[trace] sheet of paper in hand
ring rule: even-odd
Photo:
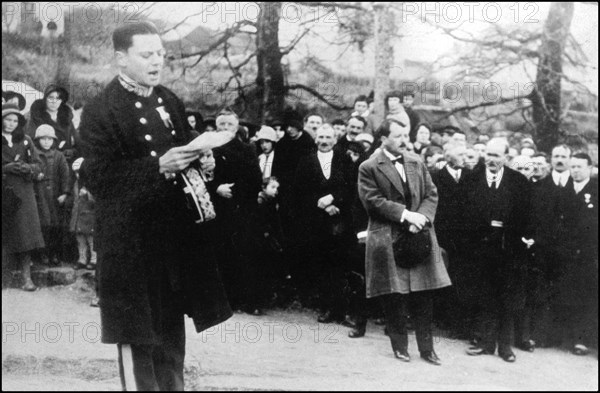
[[[222,132],[206,132],[195,138],[195,139],[188,143],[187,148],[191,151],[201,151],[215,148],[223,145],[227,143],[232,140],[235,135],[233,133],[224,131]]]

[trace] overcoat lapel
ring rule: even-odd
[[[385,154],[381,151],[378,158],[378,168],[388,179],[395,188],[405,197],[400,175],[391,161]]]

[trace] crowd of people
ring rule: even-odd
[[[355,111],[345,120],[335,119],[328,123],[320,114],[312,113],[302,118],[290,111],[285,118],[256,129],[241,125],[236,113],[224,110],[213,120],[203,120],[199,112],[186,112],[189,127],[196,133],[231,131],[237,138],[213,151],[215,161],[207,186],[213,196],[217,219],[214,228],[218,258],[231,306],[258,316],[266,306],[288,306],[294,301],[320,310],[319,322],[338,322],[356,327],[350,335],[363,336],[366,322],[362,308],[370,308],[370,315],[381,317],[381,306],[363,304],[361,286],[364,281],[364,238],[368,217],[357,196],[358,166],[379,148],[374,118],[369,112],[370,98],[360,95],[354,102]],[[528,350],[557,343],[561,336],[552,327],[564,329],[578,348],[594,335],[590,333],[597,282],[581,283],[572,276],[592,279],[597,272],[595,232],[598,226],[582,218],[595,218],[597,192],[594,178],[582,195],[589,212],[572,203],[582,192],[568,194],[578,182],[587,182],[593,171],[591,158],[564,145],[555,146],[550,155],[538,151],[532,139],[525,138],[507,150],[507,166],[523,174],[517,190],[521,210],[515,227],[534,242],[517,242],[519,250],[510,250],[510,273],[482,269],[491,275],[489,285],[499,285],[498,277],[508,278],[502,290],[512,294],[504,306],[513,308],[518,346]],[[17,107],[24,102],[16,93],[4,93],[3,116],[3,180],[16,195],[21,207],[6,212],[3,249],[19,258],[24,290],[34,290],[29,269],[33,252],[45,265],[57,265],[64,259],[66,230],[76,234],[79,253],[76,265],[93,270],[97,257],[93,246],[94,198],[79,180],[80,159],[66,90],[53,84],[45,90],[44,99],[34,102],[27,123]],[[412,124],[407,148],[424,161],[440,195],[434,226],[454,286],[436,308],[438,321],[458,337],[476,339],[481,333],[476,320],[480,313],[480,261],[501,255],[496,251],[482,257],[480,235],[468,218],[491,208],[487,200],[478,213],[475,207],[485,198],[469,181],[469,175],[484,170],[489,137],[481,134],[472,144],[466,142],[466,133],[453,125],[435,129],[411,108],[413,94],[392,91],[385,99],[391,114],[385,117]],[[564,305],[569,303],[587,310],[580,316]],[[329,155],[330,168],[320,166],[318,156]],[[328,203],[327,195],[335,196],[336,204]],[[589,296],[579,297],[580,290],[588,291]]]
[[[162,47],[152,27],[130,26],[119,33],[126,36],[121,43],[116,32],[113,39],[121,72],[95,106],[85,107],[79,131],[73,126],[68,91],[52,84],[44,92],[44,98],[33,103],[28,121],[21,113],[24,104],[16,93],[3,93],[3,251],[18,260],[25,291],[35,290],[30,271],[33,255],[44,264],[59,264],[69,231],[76,236],[80,254],[76,264],[89,269],[97,262],[103,273],[100,282],[100,306],[105,320],[124,321],[121,301],[112,301],[127,292],[127,300],[160,308],[162,316],[177,308],[193,314],[197,330],[229,317],[219,280],[207,279],[219,273],[232,309],[261,316],[268,307],[287,307],[298,301],[302,306],[319,309],[318,322],[351,325],[350,338],[364,337],[368,317],[408,319],[405,310],[399,316],[390,311],[399,307],[394,301],[377,303],[371,265],[364,268],[377,229],[372,227],[379,214],[387,214],[365,184],[368,180],[381,187],[378,177],[389,178],[410,205],[411,200],[424,198],[433,202],[422,215],[407,211],[402,216],[416,233],[428,224],[438,245],[435,263],[439,271],[392,285],[434,286],[442,291],[434,300],[434,319],[451,336],[472,341],[471,355],[495,354],[507,361],[515,361],[512,344],[524,350],[566,344],[576,355],[589,353],[589,346],[597,346],[597,182],[590,156],[565,145],[556,145],[550,155],[537,151],[534,140],[526,138],[511,146],[506,139],[481,135],[470,141],[458,126],[435,127],[423,120],[412,106],[414,94],[393,90],[385,98],[385,114],[377,118],[370,98],[361,94],[354,102],[354,111],[347,117],[327,119],[315,112],[302,117],[293,111],[260,126],[240,121],[238,114],[228,109],[205,121],[198,111],[185,111],[176,96],[156,83],[159,67],[141,74],[132,60],[138,47],[149,47],[157,60]],[[103,325],[103,342],[154,344],[156,336],[134,324],[111,329]],[[377,154],[385,161],[397,125],[409,131],[400,143],[402,158],[390,156],[402,181],[397,181],[382,165],[379,174],[367,179],[367,170],[377,174]],[[187,291],[220,300],[209,304],[164,303],[154,306],[154,300],[167,293]],[[203,266],[201,273],[184,262],[179,266],[158,262],[163,255],[189,261],[192,256],[213,260],[213,254],[199,245],[212,243],[216,264]],[[157,286],[147,294],[130,290],[146,284],[130,279],[141,271]],[[156,315],[130,310],[141,326],[151,326]],[[427,168],[417,178],[425,185],[427,196],[414,192],[415,168]],[[201,153],[184,144],[188,134],[203,140]],[[440,364],[432,349],[422,351],[433,364]],[[125,267],[120,261],[153,261],[148,265],[133,262]],[[232,135],[217,143],[211,135]],[[119,344],[119,351],[142,351]],[[407,360],[402,349],[396,357]],[[187,208],[182,210],[173,206],[180,203]],[[384,236],[378,241],[392,243]]]
[[[78,185],[77,174],[82,161],[76,150],[77,131],[73,123],[73,111],[68,104],[69,94],[65,88],[50,84],[45,90],[43,98],[33,101],[27,120],[22,112],[26,105],[25,97],[15,92],[2,92],[3,142],[3,251],[8,263],[18,263],[22,276],[22,289],[33,292],[36,288],[31,279],[30,266],[35,259],[42,265],[59,266],[64,262],[71,263],[74,256],[79,255],[75,266],[84,269],[94,269],[96,257],[93,245],[94,215],[94,199],[85,188]],[[78,243],[78,253],[72,250]]]

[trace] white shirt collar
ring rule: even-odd
[[[386,156],[391,160],[397,159],[396,158],[396,156],[395,156],[384,148],[382,148],[383,151]],[[397,164],[400,164],[398,161]]]
[[[566,170],[561,173],[560,173],[553,169],[552,173],[552,177],[555,185],[560,185],[564,187],[567,183],[570,176],[570,171]]]
[[[333,150],[330,151],[326,153],[319,151],[317,151],[318,158],[321,162],[324,159],[328,160],[328,162],[331,162],[333,154]]]
[[[498,173],[494,174],[490,172],[488,168],[486,168],[486,176],[487,182],[489,187],[491,187],[493,181],[495,178],[496,188],[500,186],[504,171],[504,167],[502,167],[499,171]]]
[[[590,178],[587,178],[587,179],[581,182],[573,182],[575,192],[578,193],[589,183]]]
[[[460,168],[456,169],[450,167],[450,165],[446,165],[445,167],[450,175],[455,179],[458,177],[456,176],[460,177],[461,171],[461,169]]]

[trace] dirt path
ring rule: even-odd
[[[317,324],[315,314],[308,312],[271,311],[261,318],[238,313],[227,322],[202,334],[195,334],[191,321],[187,319],[186,389],[219,390],[227,389],[246,390],[451,390],[598,390],[598,362],[596,356],[578,357],[557,349],[539,349],[534,353],[516,352],[517,363],[507,364],[496,356],[473,358],[465,355],[466,343],[439,338],[435,348],[445,364],[441,367],[432,366],[419,359],[414,336],[410,339],[411,364],[401,363],[393,358],[387,337],[383,335],[382,327],[369,324],[367,335],[360,339],[347,338],[347,329],[338,325]],[[99,343],[99,310],[88,306],[91,295],[85,287],[75,286],[44,288],[32,294],[12,289],[2,290],[3,347],[2,390],[120,390],[116,361],[116,347]]]

